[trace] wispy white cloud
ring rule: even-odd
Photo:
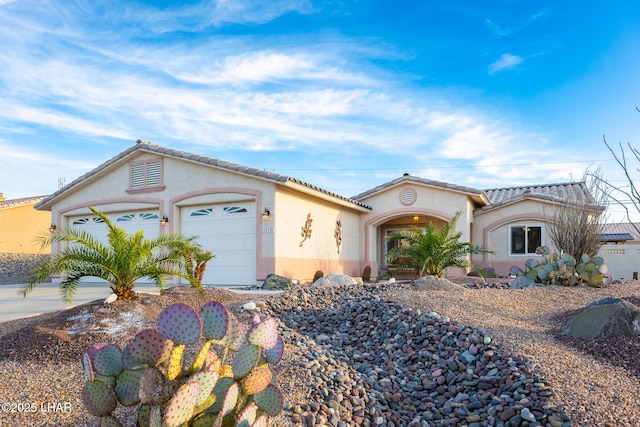
[[[501,71],[512,69],[516,67],[524,61],[522,57],[515,55],[510,54],[502,54],[498,60],[491,64],[490,64],[488,68],[489,74],[493,74],[497,73]]]
[[[95,141],[114,140],[129,143],[139,138],[179,148],[186,143],[209,152],[221,150],[354,154],[366,153],[372,167],[396,155],[434,168],[421,170],[428,177],[456,183],[473,182],[473,177],[436,167],[454,161],[487,166],[482,173],[484,181],[523,171],[507,166],[533,154],[527,150],[513,148],[544,140],[544,135],[523,132],[522,126],[485,107],[464,106],[426,88],[409,88],[401,76],[375,66],[376,59],[402,61],[410,58],[385,43],[333,34],[321,39],[285,37],[230,36],[213,32],[201,36],[196,43],[188,37],[169,37],[158,43],[148,40],[189,26],[199,15],[208,26],[234,22],[259,24],[287,13],[313,13],[313,7],[306,1],[254,2],[218,1],[164,10],[128,3],[118,16],[101,16],[91,3],[80,3],[80,8],[69,7],[58,13],[53,6],[36,5],[36,14],[0,14],[0,82],[5,108],[0,109],[0,131],[6,133],[42,132],[62,141],[70,136]],[[507,53],[489,67],[492,73],[516,67],[523,59]],[[61,159],[53,159],[34,148],[28,152],[34,163],[59,165]],[[0,146],[16,158],[24,154],[6,137]],[[124,25],[122,31],[107,30],[111,22],[133,20],[139,16],[140,23]],[[551,166],[544,172],[551,176],[562,168]],[[495,168],[495,158],[505,162],[505,168]],[[153,37],[142,34],[144,29],[153,29]],[[87,167],[87,162],[78,162],[77,168]]]

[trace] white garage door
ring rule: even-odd
[[[157,211],[136,211],[116,214],[107,215],[110,220],[120,227],[130,233],[134,233],[140,230],[144,230],[144,238],[155,238],[159,236],[160,219]],[[108,242],[107,236],[108,232],[106,225],[100,218],[94,215],[86,215],[70,218],[69,223],[71,227],[84,230],[96,237],[100,242],[104,243]],[[141,279],[135,283],[149,283],[150,279]],[[86,281],[97,281],[97,279],[91,278]]]
[[[199,244],[204,248],[212,251],[216,258],[208,262],[203,281],[207,285],[255,285],[256,271],[256,218],[255,203],[251,202],[216,204],[181,208],[181,232],[187,236],[196,236]]]

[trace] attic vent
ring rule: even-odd
[[[400,201],[403,205],[408,206],[414,204],[417,198],[417,194],[415,190],[412,188],[405,188],[400,194]]]
[[[130,189],[142,189],[148,187],[158,187],[162,185],[162,169],[161,160],[155,160],[142,163],[138,163],[130,165]]]

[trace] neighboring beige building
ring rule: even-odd
[[[51,252],[49,247],[42,248],[37,241],[38,236],[48,232],[51,222],[51,216],[47,213],[34,209],[34,205],[42,200],[46,197],[44,196],[6,200],[0,192],[0,253],[45,254]]]
[[[493,248],[497,254],[481,256],[473,261],[482,266],[495,268],[499,274],[506,275],[512,265],[523,265],[527,257],[535,256],[535,246],[548,244],[543,224],[553,217],[553,211],[567,199],[590,196],[583,183],[558,184],[502,189],[481,190],[405,175],[351,198],[345,198],[294,178],[138,141],[136,144],[59,190],[36,205],[37,209],[51,211],[51,221],[54,225],[81,227],[104,239],[107,230],[86,207],[94,206],[107,214],[127,230],[145,229],[145,236],[153,237],[168,231],[197,236],[200,244],[217,255],[207,266],[204,283],[212,285],[245,285],[259,283],[270,273],[306,280],[311,279],[317,270],[360,276],[365,266],[371,266],[373,276],[387,272],[385,257],[389,245],[384,238],[389,231],[424,225],[427,220],[439,225],[450,220],[457,211],[463,211],[458,226],[465,240]],[[459,271],[448,271],[449,275],[464,274]]]
[[[603,224],[600,237],[603,243],[599,253],[604,259],[609,271],[615,278],[622,279],[638,279],[638,275],[640,271],[640,231],[640,223],[613,223],[609,224]]]

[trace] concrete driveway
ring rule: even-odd
[[[66,309],[95,300],[104,300],[111,292],[106,283],[87,282],[80,285],[72,304],[68,304],[62,301],[60,293],[60,283],[46,283],[39,286],[25,298],[18,296],[17,293],[24,285],[0,285],[0,322],[7,321],[54,311]],[[138,292],[151,293],[158,293],[158,288],[151,284],[136,284],[135,288]],[[259,291],[253,290],[249,291],[227,288],[231,291],[240,293],[263,294],[271,294],[278,293],[281,291]]]
[[[67,304],[61,299],[60,288],[60,283],[46,283],[39,286],[30,294],[25,299],[16,293],[25,285],[4,285],[0,286],[0,322],[3,322],[20,318],[32,316],[48,312],[66,309],[92,301],[100,299],[105,299],[111,292],[106,283],[92,283],[82,283],[79,287],[72,304]],[[140,285],[136,285],[136,290],[140,292],[153,293],[158,293],[158,288],[150,284],[144,284]]]

